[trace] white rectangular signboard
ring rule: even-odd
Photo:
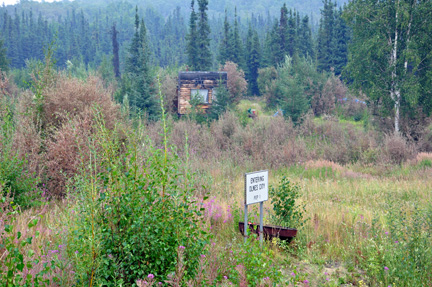
[[[245,201],[246,205],[263,202],[268,200],[268,171],[259,171],[245,174]]]

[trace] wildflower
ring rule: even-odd
[[[384,270],[388,270],[390,269],[386,266],[384,266]]]
[[[326,277],[326,281],[329,281],[331,279],[327,278]]]
[[[112,254],[109,254],[108,256],[109,258],[113,258]]]
[[[310,282],[308,280],[304,280],[303,283],[308,284]]]
[[[201,258],[205,258],[206,256],[207,255],[201,254]]]
[[[227,276],[222,276],[225,278],[223,279],[228,279]]]
[[[162,282],[158,282],[158,285],[162,285]]]
[[[183,249],[184,251],[185,247],[183,246],[179,246],[179,249]]]
[[[60,251],[56,250],[50,250],[50,253],[58,253]]]
[[[329,275],[326,271],[324,274],[325,275]]]
[[[386,231],[385,234],[386,235],[388,235],[390,233]]]
[[[76,251],[75,250],[75,254],[78,254],[80,252]]]
[[[297,275],[293,272],[292,271],[291,276],[295,276]]]
[[[400,242],[396,240],[395,243],[396,244],[398,244]]]
[[[270,280],[270,278],[269,277],[265,277],[264,280]]]
[[[154,275],[153,274],[149,274],[147,277],[151,279],[155,278],[154,277]]]

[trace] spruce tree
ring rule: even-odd
[[[112,41],[113,55],[113,63],[114,73],[116,78],[119,79],[121,75],[120,74],[119,54],[119,46],[117,38],[118,31],[116,29],[116,24],[113,24],[111,32]]]
[[[331,68],[334,68],[334,61],[335,39],[334,35],[335,21],[334,16],[335,8],[334,10],[335,4],[328,0],[324,0],[324,7],[321,11],[321,16],[318,34],[317,66],[320,71],[330,71]]]
[[[143,20],[140,21],[138,14],[138,9],[136,6],[135,25],[135,33],[129,49],[129,54],[126,60],[125,73],[123,83],[123,95],[127,94],[130,102],[130,105],[140,111],[146,112],[152,120],[158,113],[157,105],[154,96],[154,92],[151,87],[152,80],[149,67],[150,55],[148,44],[146,28]]]
[[[9,64],[7,58],[7,54],[6,49],[4,46],[4,44],[3,39],[0,39],[0,70],[4,72],[8,72],[9,70]]]
[[[281,9],[279,24],[279,48],[280,52],[279,53],[275,55],[277,59],[277,63],[281,63],[284,59],[285,56],[288,52],[288,44],[287,40],[288,36],[288,10],[285,3],[284,4]]]
[[[281,48],[280,30],[278,22],[279,21],[275,21],[272,28],[268,34],[267,33],[266,42],[266,64],[270,66],[271,65],[275,66],[275,67],[282,61],[284,53],[283,52]]]
[[[260,68],[261,56],[261,52],[258,34],[256,30],[253,30],[251,25],[249,23],[249,27],[247,35],[246,44],[246,62],[247,66],[246,73],[246,78],[248,85],[249,94],[253,96],[255,95],[258,96],[260,94],[257,81],[258,77],[258,69]]]
[[[334,67],[334,71],[336,75],[340,75],[343,69],[346,65],[348,60],[348,49],[349,33],[349,29],[345,21],[342,17],[342,7],[335,13],[335,30],[334,34],[335,38],[335,49],[333,59]]]
[[[230,56],[232,52],[231,28],[228,21],[227,10],[225,10],[224,27],[223,32],[223,36],[219,47],[218,62],[223,65],[227,61],[230,59]]]
[[[293,13],[290,9],[289,15],[286,34],[286,48],[285,55],[290,55],[288,56],[293,57],[297,50],[297,22],[296,12]]]
[[[235,16],[234,27],[232,37],[232,45],[233,49],[232,50],[232,54],[230,58],[231,61],[237,64],[238,64],[239,67],[244,69],[245,63],[244,65],[243,56],[243,51],[242,42],[240,36],[238,21],[237,13],[237,9],[235,7]]]
[[[300,28],[299,26],[298,31],[299,29],[298,36],[299,43],[298,41],[298,47],[299,55],[305,57],[309,57],[313,59],[315,58],[311,29],[309,25],[309,18],[306,14],[301,21]]]
[[[194,0],[192,0],[191,3],[191,12],[189,24],[189,32],[186,37],[187,41],[187,45],[186,50],[188,57],[188,65],[192,70],[197,69],[198,63],[198,33],[197,22],[198,16],[194,9]]]
[[[209,26],[207,13],[208,7],[208,0],[198,0],[199,13],[198,26],[198,33],[196,38],[198,51],[197,52],[198,58],[197,56],[196,70],[205,71],[210,69],[212,64],[212,57],[210,49],[210,37],[209,39],[210,31],[210,26]]]

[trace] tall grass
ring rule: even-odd
[[[33,262],[31,267],[13,273],[30,277],[30,282],[40,275],[47,286],[135,286],[147,282],[169,286],[225,286],[231,284],[242,286],[334,286],[344,284],[379,286],[431,286],[430,274],[432,255],[428,248],[431,244],[431,156],[427,153],[416,154],[414,147],[401,138],[380,135],[372,130],[333,121],[317,121],[306,117],[302,125],[296,126],[282,118],[262,117],[252,121],[232,111],[206,126],[187,120],[175,121],[168,117],[153,124],[141,119],[128,120],[121,115],[120,107],[111,101],[111,92],[95,77],[79,80],[59,74],[51,87],[40,90],[45,131],[39,131],[33,112],[38,106],[25,94],[12,105],[2,98],[1,119],[0,184],[2,188],[0,257],[10,256],[9,248],[16,248],[24,263]],[[245,246],[238,230],[238,221],[242,220],[243,186],[243,173],[263,169],[270,169],[270,180],[277,192],[280,180],[285,177],[296,185],[295,204],[306,207],[302,217],[309,219],[293,243],[267,242],[262,251],[252,235]],[[29,186],[13,194],[20,204],[29,200],[31,194],[42,195],[41,206],[11,213],[11,200],[5,191],[19,190],[14,183]],[[265,222],[269,224],[276,214],[270,201],[265,203]],[[19,235],[33,240],[23,247],[14,241]],[[14,218],[13,229],[5,233],[6,221]],[[259,217],[255,206],[250,208],[252,222]],[[28,223],[38,218],[37,224],[28,229]],[[4,170],[13,171],[16,176],[11,179]],[[47,195],[57,199],[45,204]],[[9,237],[14,238],[7,248],[4,244]],[[24,281],[15,276],[18,285]],[[167,106],[161,100],[161,110]],[[2,271],[10,270],[2,264]]]

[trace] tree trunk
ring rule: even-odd
[[[398,30],[398,12],[399,0],[397,3],[395,19],[396,20],[394,37],[394,41],[389,40],[391,44],[393,42],[391,55],[390,60],[390,65],[392,69],[391,77],[391,81],[390,94],[391,98],[394,102],[395,107],[394,124],[395,122],[394,133],[399,134],[400,107],[400,96],[401,98],[400,90],[397,83],[397,55],[398,35],[399,37]]]
[[[395,95],[395,120],[394,118],[395,123],[395,127],[394,132],[396,135],[399,134],[400,130],[399,126],[400,114],[400,90],[396,90]]]

